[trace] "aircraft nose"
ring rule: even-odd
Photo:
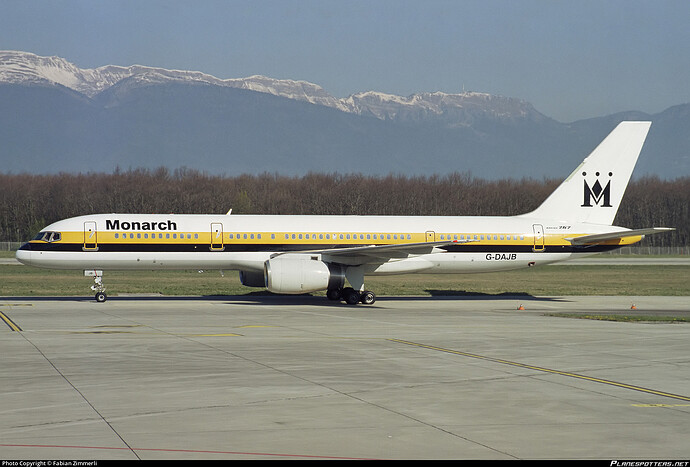
[[[26,265],[31,265],[32,253],[30,250],[22,248],[18,249],[15,256],[18,261]]]

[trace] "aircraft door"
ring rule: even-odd
[[[433,231],[426,231],[426,242],[434,242],[435,240],[435,232]]]
[[[223,240],[223,225],[220,223],[212,223],[211,228],[210,249],[213,251],[221,251],[224,249]]]
[[[534,242],[533,251],[538,252],[543,252],[545,247],[544,244],[544,230],[542,224],[534,224],[533,226]]]
[[[84,236],[83,251],[94,251],[98,249],[97,234],[96,221],[88,221],[84,223]]]

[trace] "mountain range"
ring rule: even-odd
[[[257,76],[224,80],[198,71],[169,70],[138,65],[125,67],[111,65],[85,70],[59,57],[43,57],[25,52],[0,50],[0,173],[108,172],[139,168],[191,168],[211,174],[235,175],[267,172],[299,176],[308,172],[425,175],[465,172],[481,178],[562,177],[568,174],[620,120],[649,119],[654,122],[634,175],[657,175],[666,179],[690,174],[690,104],[682,104],[653,115],[635,111],[564,123],[545,116],[524,100],[476,92],[459,93],[423,92],[404,97],[367,90],[344,98],[334,97],[314,83]]]

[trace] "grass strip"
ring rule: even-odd
[[[546,266],[507,272],[474,274],[415,274],[396,276],[367,277],[366,287],[380,296],[521,296],[602,295],[646,296],[690,296],[690,266],[680,265],[665,266],[653,265],[569,265],[565,266]],[[105,271],[104,282],[110,295],[125,294],[200,295],[244,295],[250,293],[268,293],[261,289],[241,286],[237,272],[228,270],[222,275],[217,271],[159,271]],[[93,282],[80,271],[66,271],[48,270],[20,265],[0,265],[0,296],[88,296]]]

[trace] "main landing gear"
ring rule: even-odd
[[[376,298],[375,294],[371,291],[365,290],[360,292],[351,287],[347,287],[342,289],[329,289],[327,292],[327,298],[334,301],[341,300],[345,301],[347,304],[354,305],[359,303],[366,304],[372,304],[375,302]]]

